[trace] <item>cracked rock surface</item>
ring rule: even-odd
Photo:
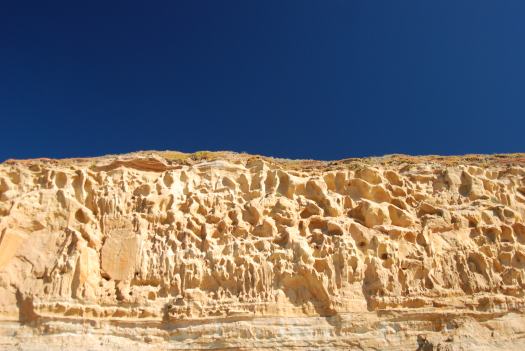
[[[28,350],[177,349],[264,349],[268,348],[414,350],[525,350],[525,156],[517,155],[446,157],[412,157],[400,155],[369,159],[351,159],[332,162],[283,160],[243,154],[219,153],[175,158],[165,152],[147,152],[87,159],[7,161],[0,165],[0,348]]]

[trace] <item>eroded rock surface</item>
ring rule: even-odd
[[[11,161],[0,164],[0,347],[8,349],[130,349],[261,349],[270,347],[316,349],[460,350],[525,349],[524,287],[525,283],[525,162],[518,156],[446,158],[391,157],[333,162],[294,162],[242,155],[189,161],[165,159],[162,154],[134,155],[84,160],[45,160]]]

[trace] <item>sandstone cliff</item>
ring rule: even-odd
[[[29,350],[46,349],[263,349],[269,347],[315,349],[458,350],[525,349],[524,289],[525,283],[525,158],[521,155],[454,157],[419,157],[395,156],[371,159],[353,159],[331,162],[282,160],[232,153],[203,153],[195,155],[161,152],[86,159],[7,161],[0,165],[0,348]]]

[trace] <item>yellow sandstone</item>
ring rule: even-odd
[[[329,162],[294,161],[226,152],[187,154],[168,152],[145,152],[88,159],[6,161],[0,165],[0,350],[86,350],[255,349],[490,350],[525,350],[525,157],[521,155],[473,155],[461,157],[413,157],[400,155]]]

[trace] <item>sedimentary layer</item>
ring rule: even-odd
[[[351,159],[334,162],[282,160],[234,153],[203,153],[196,155],[152,152],[88,159],[7,161],[0,165],[0,347],[7,349],[130,349],[158,350],[175,349],[293,349],[460,350],[525,349],[524,287],[525,283],[525,163],[523,155],[444,157],[410,157],[401,155],[370,159]]]

